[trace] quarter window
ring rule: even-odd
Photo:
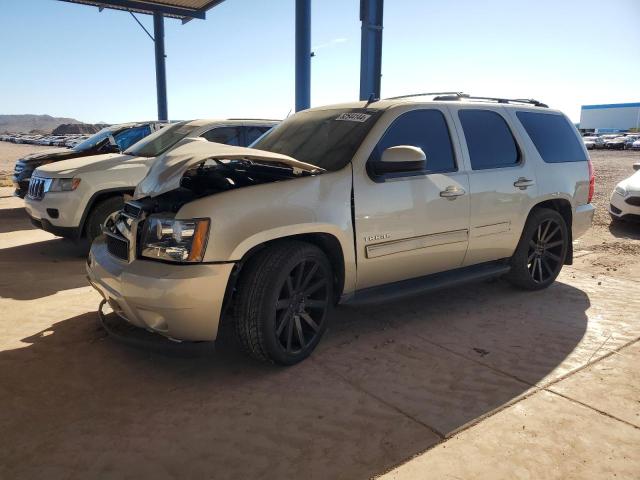
[[[379,162],[384,151],[388,148],[401,145],[407,145],[421,148],[425,153],[427,160],[425,173],[448,172],[456,170],[454,155],[448,128],[445,118],[441,111],[432,109],[410,111],[403,114],[397,118],[379,141],[371,155],[369,162]]]
[[[117,144],[121,151],[123,151],[127,149],[131,146],[151,133],[150,125],[146,125],[144,126],[131,128],[115,136],[116,145]]]
[[[464,109],[459,111],[459,115],[467,145],[473,170],[489,169],[513,166],[519,162],[519,152],[511,131],[503,117],[497,113],[489,110]]]
[[[221,127],[219,128],[215,128],[201,135],[206,139],[211,142],[220,143],[235,146],[241,146],[240,133],[240,129],[236,127]]]
[[[269,127],[264,127],[248,126],[250,127],[245,127],[246,145],[250,145],[271,128]]]
[[[553,163],[583,161],[587,160],[584,150],[579,140],[576,135],[574,128],[563,115],[546,113],[526,112],[521,111],[516,114],[543,160],[548,163]]]

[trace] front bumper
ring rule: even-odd
[[[629,220],[636,221],[640,220],[640,206],[630,205],[626,200],[631,197],[640,197],[640,193],[633,193],[624,197],[614,191],[610,198],[609,212],[612,217],[623,220]]]
[[[25,208],[34,225],[45,230],[57,235],[65,237],[78,238],[81,232],[81,227],[78,218],[82,202],[82,198],[75,192],[49,192],[40,200],[36,200],[32,199],[28,196],[25,197]]]
[[[155,332],[176,340],[199,341],[212,341],[216,339],[227,285],[234,266],[233,263],[183,265],[175,265],[149,260],[134,260],[130,263],[115,258],[108,252],[104,238],[100,237],[93,244],[87,260],[87,271],[89,282],[102,296],[117,314],[135,326]]]
[[[577,207],[573,216],[572,223],[572,238],[575,240],[584,234],[592,226],[595,208],[592,204],[585,204]]]

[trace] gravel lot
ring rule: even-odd
[[[287,478],[367,478],[389,471],[388,478],[530,478],[561,479],[638,478],[640,467],[640,341],[640,225],[610,226],[605,210],[613,185],[632,173],[631,165],[640,159],[640,153],[594,152],[597,215],[595,227],[575,244],[576,264],[565,268],[556,283],[543,292],[519,292],[500,280],[475,284],[375,307],[337,309],[335,321],[314,356],[296,367],[281,369],[256,364],[237,352],[231,340],[225,339],[214,354],[197,358],[169,357],[122,346],[106,336],[97,323],[98,295],[85,283],[84,266],[86,248],[32,228],[10,188],[0,188],[0,391],[0,478]]]

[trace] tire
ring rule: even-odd
[[[555,281],[563,266],[568,250],[568,228],[563,217],[557,211],[547,208],[536,208],[530,214],[515,252],[510,261],[511,271],[504,277],[517,287],[528,290],[538,290],[546,288]]]
[[[283,241],[268,247],[251,258],[243,268],[238,286],[234,313],[237,337],[245,352],[257,360],[284,365],[293,365],[307,358],[318,344],[327,327],[328,318],[333,307],[333,277],[331,265],[323,252],[314,245],[296,241]]]
[[[122,196],[114,196],[96,203],[92,208],[86,220],[85,229],[85,235],[91,243],[94,239],[102,233],[101,227],[109,215],[123,208],[124,206],[124,200]]]

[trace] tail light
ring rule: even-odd
[[[595,174],[592,162],[590,158],[588,160],[589,182],[589,186],[588,201],[587,203],[591,203],[594,195],[595,185]]]

